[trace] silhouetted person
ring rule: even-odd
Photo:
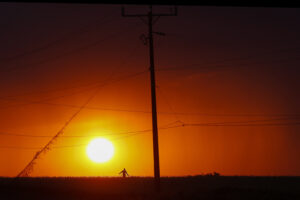
[[[124,177],[129,176],[125,168],[118,174],[121,174],[122,173],[123,178],[126,178]]]

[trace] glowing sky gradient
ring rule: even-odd
[[[149,66],[148,49],[140,39],[141,34],[147,34],[147,26],[139,18],[122,18],[120,5],[93,5],[10,3],[0,3],[0,92],[0,176],[14,176],[20,172],[30,160],[38,149],[29,149],[33,147],[42,147],[51,138],[34,136],[53,136],[71,116],[91,95],[96,83],[106,83],[123,77],[123,80],[108,84],[102,88],[88,105],[89,109],[84,109],[67,128],[64,135],[53,144],[58,147],[75,145],[77,147],[53,148],[36,163],[32,176],[117,176],[119,171],[125,167],[129,174],[136,176],[153,176],[152,140],[151,131],[129,137],[123,132],[138,131],[151,129],[150,74],[144,73],[134,76],[133,74],[147,70]],[[197,126],[177,127],[159,130],[161,169],[161,176],[179,176],[215,172],[226,175],[300,175],[299,119],[300,115],[300,82],[299,71],[300,29],[299,25],[300,15],[299,8],[245,8],[186,6],[178,6],[178,17],[161,17],[154,26],[155,31],[166,33],[166,36],[155,35],[154,42],[157,83],[158,127],[166,127],[180,125],[179,121]],[[92,135],[101,135],[113,141],[115,150],[113,159],[106,163],[100,164],[90,162],[85,150]],[[264,126],[208,126],[207,123],[241,122],[264,123]],[[148,7],[138,6],[125,6],[128,12],[146,12]],[[155,12],[168,12],[169,6],[155,7]],[[21,137],[20,134],[29,135],[33,137]],[[68,136],[91,136],[91,137],[66,137]]]

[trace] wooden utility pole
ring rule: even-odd
[[[152,120],[153,142],[153,146],[154,166],[154,170],[155,184],[157,192],[161,191],[160,190],[160,175],[159,154],[158,134],[157,121],[157,117],[156,96],[155,73],[154,60],[153,33],[159,34],[163,34],[158,32],[153,32],[153,24],[162,16],[177,16],[177,10],[176,6],[172,12],[173,13],[161,14],[153,14],[152,10],[152,6],[150,4],[148,14],[125,14],[125,10],[123,6],[122,9],[122,16],[125,17],[137,17],[142,18],[143,22],[145,22],[143,18],[143,17],[147,17],[148,19],[148,37],[144,38],[149,42],[149,48],[150,68],[151,90],[152,113]],[[153,18],[156,17],[155,21]]]

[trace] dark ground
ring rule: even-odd
[[[43,200],[54,199],[116,199],[120,200],[135,199],[137,200],[158,199],[174,200],[179,199],[199,199],[203,200],[208,199],[231,199],[229,200],[241,199],[245,200],[252,199],[300,199],[300,177],[245,177],[213,176],[194,176],[192,177],[178,177],[162,178],[161,183],[161,193],[157,195],[154,191],[153,182],[152,178],[135,177],[127,178],[89,178],[91,177],[75,178],[68,177],[60,178],[21,178],[17,179],[9,178],[0,178],[0,199],[39,199]]]

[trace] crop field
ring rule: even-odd
[[[26,178],[0,178],[0,186],[1,194],[0,199],[41,199],[45,200],[52,199],[114,199],[122,200],[133,199],[139,200],[162,199],[170,200],[177,199],[201,199],[205,200],[216,199],[228,199],[232,200],[237,199],[300,199],[300,177],[257,177],[225,176],[194,176],[192,177],[165,177],[161,179],[161,192],[156,194],[153,182],[153,178],[147,177],[134,177],[126,178],[104,177],[56,177]]]

